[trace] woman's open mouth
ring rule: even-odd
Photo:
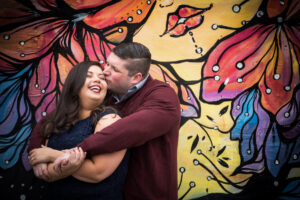
[[[101,89],[100,86],[94,85],[92,86],[90,86],[89,89],[94,92],[96,93],[100,93]]]

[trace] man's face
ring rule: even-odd
[[[112,52],[108,57],[107,60],[103,73],[105,76],[107,82],[108,88],[109,89],[116,94],[121,98],[124,94],[125,95],[129,88],[133,86],[133,78],[127,74],[129,73],[126,67],[126,65],[128,61],[122,59],[116,55]]]

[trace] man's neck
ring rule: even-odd
[[[125,93],[119,94],[121,93],[117,94],[113,94],[114,97],[116,101],[116,103],[118,103],[128,98],[136,92],[141,88],[142,88],[145,83],[147,80],[149,76],[148,74],[145,78],[135,85],[131,86]]]

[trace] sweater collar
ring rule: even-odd
[[[120,100],[116,94],[112,94],[112,96],[113,96],[115,100],[115,104],[117,104],[127,99],[135,93],[142,88],[148,79],[151,79],[151,76],[149,76],[149,73],[142,81],[135,85],[130,88],[129,89],[125,95],[124,95]]]

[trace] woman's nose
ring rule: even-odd
[[[100,78],[96,77],[97,78],[94,78],[93,82],[100,83]]]

